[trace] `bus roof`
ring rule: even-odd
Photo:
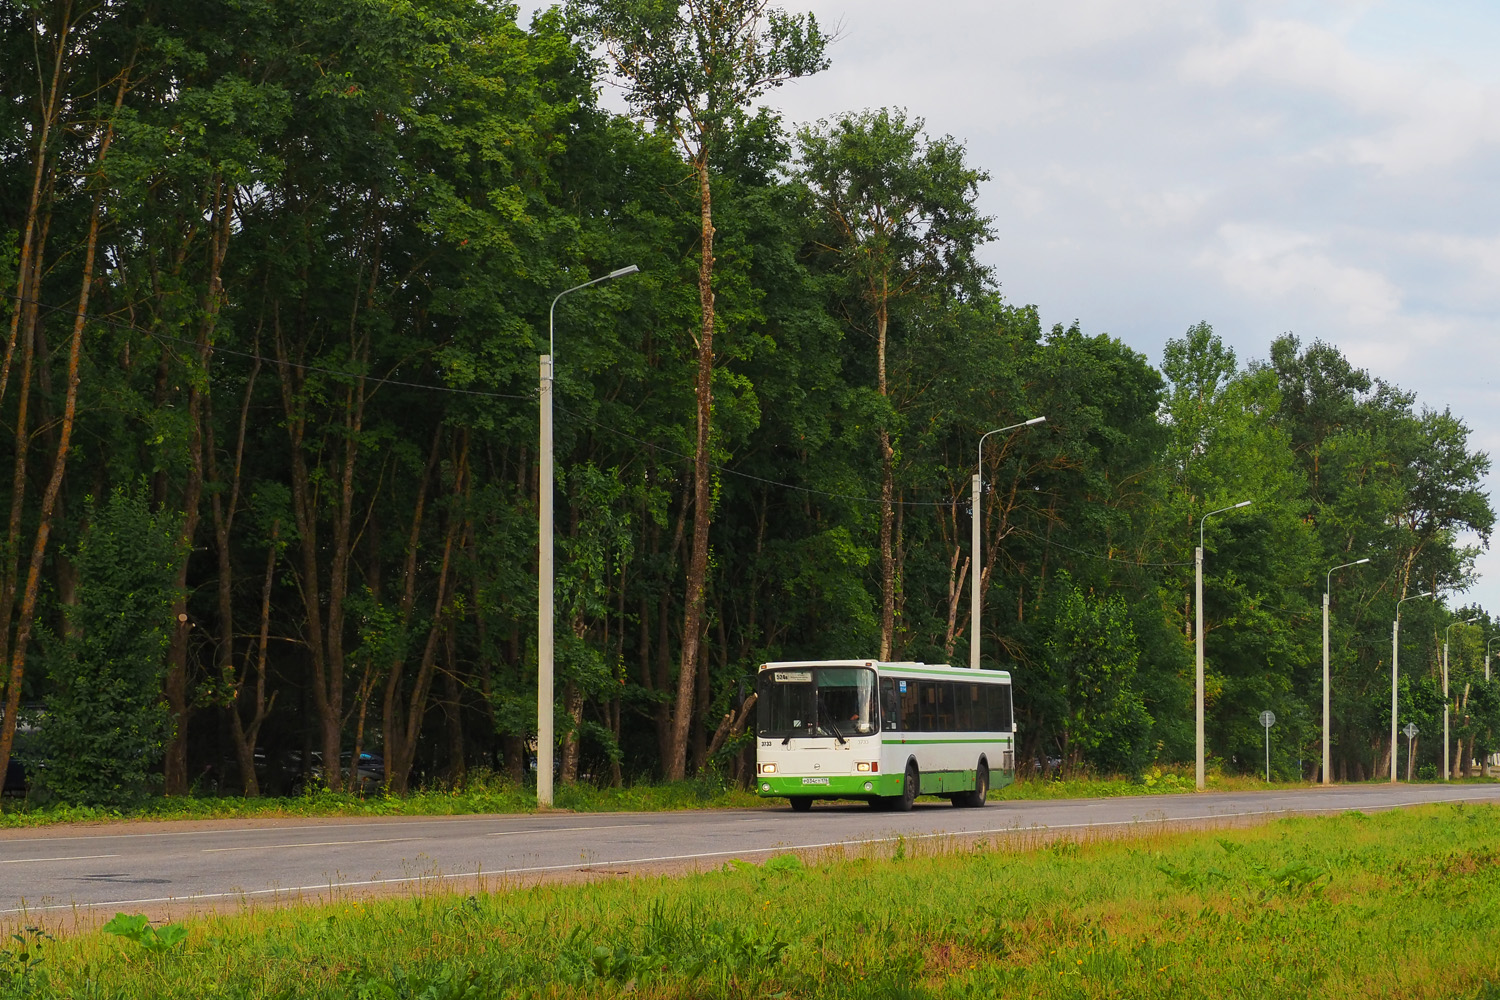
[[[814,660],[769,662],[761,665],[760,670],[784,668],[833,667],[871,667],[884,674],[935,675],[954,677],[980,677],[987,680],[1010,681],[1009,671],[995,670],[985,670],[975,671],[967,667],[958,667],[947,664],[927,664],[922,662],[908,661],[889,662],[870,659],[838,659],[834,660]]]

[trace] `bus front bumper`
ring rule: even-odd
[[[874,796],[895,796],[901,794],[903,774],[856,774],[839,776],[759,775],[755,784],[758,794],[763,797],[794,797],[806,796],[828,798],[860,798]]]

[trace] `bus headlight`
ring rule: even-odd
[[[878,762],[858,762],[855,769],[859,772],[878,772]]]
[[[775,763],[763,763],[758,766],[761,774],[773,774],[777,772],[777,767]]]

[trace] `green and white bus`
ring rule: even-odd
[[[958,806],[983,807],[990,788],[1011,784],[1015,773],[1015,734],[1009,673],[912,662],[835,660],[766,663],[759,669],[757,687],[757,790],[762,797],[787,797],[796,811],[807,811],[816,799],[860,799],[878,808],[910,809],[917,795],[942,795]]]

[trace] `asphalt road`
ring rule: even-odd
[[[555,877],[595,877],[714,866],[732,857],[755,858],[787,850],[858,849],[890,841],[1039,833],[1120,832],[1169,824],[1241,823],[1290,814],[1384,809],[1422,803],[1462,801],[1500,804],[1500,785],[1363,785],[1279,792],[1187,794],[1036,802],[993,802],[979,811],[921,802],[910,814],[876,812],[861,804],[822,804],[804,815],[781,809],[659,813],[521,815],[300,821],[129,824],[4,832],[0,839],[0,915],[70,908],[160,909],[164,905],[229,903],[319,896],[331,890],[404,891],[416,885],[484,877],[513,882]]]

